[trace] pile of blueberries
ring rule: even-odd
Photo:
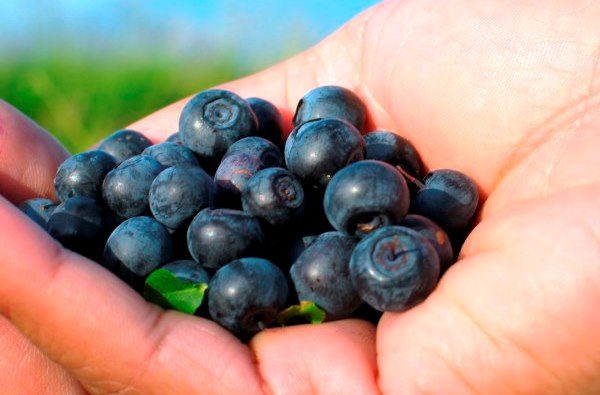
[[[226,90],[206,90],[191,99],[180,114],[179,131],[162,143],[154,145],[144,135],[132,130],[120,130],[103,141],[98,148],[75,155],[61,163],[54,181],[55,193],[61,204],[42,198],[24,201],[19,208],[68,249],[95,260],[140,292],[148,276],[157,269],[166,269],[182,281],[208,284],[206,302],[195,312],[208,317],[237,334],[251,334],[275,324],[278,315],[287,308],[309,302],[325,314],[326,321],[354,317],[376,319],[384,311],[404,311],[423,301],[434,289],[441,275],[455,260],[455,254],[468,232],[479,202],[477,188],[469,177],[455,170],[426,171],[414,146],[407,139],[388,131],[365,132],[366,108],[356,94],[339,86],[322,86],[308,92],[300,101],[293,119],[294,129],[283,143],[282,118],[275,106],[259,98],[244,99]]]

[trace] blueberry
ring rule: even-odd
[[[361,305],[362,299],[354,288],[350,276],[349,263],[352,252],[356,244],[355,238],[336,232],[328,232],[318,236],[299,256],[290,269],[291,277],[298,295],[299,300],[311,301],[315,303],[326,312],[328,320],[339,319],[349,317],[355,309]]]
[[[227,150],[223,158],[239,154],[245,154],[257,157],[264,163],[265,167],[277,167],[283,165],[283,155],[277,146],[268,140],[264,138],[256,136],[251,136],[239,140],[231,145]]]
[[[428,240],[418,232],[402,226],[389,226],[377,230],[365,237],[357,244],[350,261],[350,273],[354,286],[364,301],[374,308],[380,311],[404,311],[423,301],[435,288],[439,274],[439,258],[434,248]]]
[[[281,168],[269,168],[260,171],[253,175],[247,182],[242,191],[242,204],[244,211],[250,214],[261,218],[272,225],[279,226],[291,223],[298,219],[302,215],[304,207],[304,193],[302,187],[297,179],[288,170]]]
[[[226,156],[220,164],[215,174],[214,179],[217,189],[217,198],[221,206],[237,208],[241,206],[241,193],[244,187],[250,178],[259,171],[271,165],[276,167],[281,163],[266,163],[258,156],[254,154],[242,152],[238,152]]]
[[[362,160],[364,156],[364,141],[357,129],[350,124],[336,119],[323,119],[306,123],[296,128],[287,140],[285,148],[285,161],[289,170],[297,176],[306,185],[317,189],[324,188],[335,173],[344,167],[354,162]]]
[[[267,260],[258,258],[242,258],[226,265],[218,270],[209,284],[208,293],[208,306],[211,318],[224,327],[236,333],[254,333],[272,324],[275,320],[278,312],[284,305],[288,296],[288,288],[285,276],[279,268]]]
[[[73,196],[85,196],[96,199],[101,197],[102,183],[106,174],[116,166],[116,161],[112,156],[103,151],[97,150],[92,150],[72,156],[67,159],[59,166],[54,181],[54,187],[56,195],[62,202]]]
[[[440,272],[441,274],[447,270],[454,262],[454,254],[450,239],[444,230],[439,226],[429,219],[423,216],[414,214],[408,214],[399,225],[415,230],[427,238],[435,249],[438,254],[440,262]]]
[[[153,218],[142,216],[128,219],[116,228],[109,237],[104,249],[103,264],[118,275],[135,289],[141,289],[145,277],[155,270],[169,261],[174,253],[171,239],[167,229]]]
[[[166,142],[151,146],[145,149],[142,154],[151,156],[152,157],[164,166],[168,167],[180,164],[186,164],[198,166],[200,165],[194,154],[189,148],[177,144],[173,142]]]
[[[477,208],[479,197],[477,188],[473,181],[463,173],[453,170],[442,169],[444,170],[436,170],[428,174],[424,181],[424,187],[417,193],[413,203],[412,208],[416,213],[421,214],[429,218],[446,230],[450,232],[464,228],[469,224]]]
[[[190,282],[196,284],[200,284],[204,283],[208,284],[210,280],[209,274],[196,262],[192,260],[177,260],[179,261],[174,261],[163,266],[162,268],[170,271],[178,280]]]
[[[242,211],[227,209],[204,209],[194,218],[189,227],[187,237],[189,250],[193,258],[207,268],[213,269],[218,268],[231,261],[246,256],[250,256],[260,252],[265,240],[264,234],[258,219]]]
[[[108,207],[121,217],[128,218],[140,215],[144,213],[148,210],[149,197],[149,192],[152,182],[156,177],[164,168],[158,161],[147,155],[139,155],[131,158],[123,162],[115,169],[108,173],[103,183],[102,189],[102,193],[104,200]]]
[[[409,204],[409,192],[406,182],[400,173],[392,166],[384,162],[372,160],[365,160],[353,164],[339,171],[332,179],[325,192],[324,205],[326,215],[330,223],[337,230],[352,235],[362,236],[369,233],[378,228],[399,223],[408,212]]]
[[[366,107],[357,95],[345,88],[337,86],[320,86],[308,92],[299,102],[293,120],[294,127],[309,121],[324,118],[336,118],[347,122],[353,125],[360,131],[364,131],[366,116]]]
[[[365,135],[366,151],[366,159],[380,160],[395,166],[400,166],[411,175],[417,178],[423,177],[423,166],[422,161],[416,149],[410,141],[394,133],[387,131],[374,131]]]
[[[149,203],[150,209],[155,218],[164,225],[171,229],[176,229],[184,224],[202,209],[212,205],[215,193],[215,186],[211,177],[199,167],[186,164],[181,164],[168,168],[160,173],[153,181],[149,193]]]
[[[66,248],[89,257],[95,257],[99,252],[103,244],[106,233],[106,214],[103,209],[101,203],[96,200],[86,196],[75,196],[66,200],[55,208],[53,213],[48,220],[47,227],[49,233]]]
[[[118,164],[134,156],[141,154],[143,150],[152,145],[152,142],[142,134],[136,131],[124,129],[126,130],[120,130],[105,139],[100,145],[98,149],[107,153],[113,156]]]
[[[257,117],[258,123],[258,135],[274,143],[275,145],[280,146],[282,141],[283,127],[282,117],[278,109],[269,101],[259,98],[254,97],[245,99]]]
[[[247,102],[233,92],[222,90],[207,90],[198,94],[187,103],[180,116],[179,127],[182,140],[186,146],[199,155],[202,164],[213,164],[219,161],[229,146],[239,139],[256,134],[258,120]]]
[[[34,198],[25,201],[21,203],[18,207],[23,213],[41,227],[46,229],[48,220],[54,211],[58,204],[49,199],[43,198]]]
[[[164,141],[166,142],[170,142],[175,143],[179,145],[183,145],[183,141],[181,140],[181,136],[179,132],[176,132],[172,134]]]

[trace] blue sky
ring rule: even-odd
[[[206,56],[221,51],[239,54],[245,58],[270,57],[280,57],[300,50],[326,36],[361,11],[378,2],[374,0],[299,0],[263,1],[224,0],[216,1],[166,0],[153,1],[134,0],[0,0],[0,55],[24,56],[38,51],[69,50],[73,48],[99,55],[107,52],[149,54],[159,49],[172,53],[176,56]]]

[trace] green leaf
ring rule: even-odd
[[[145,281],[144,292],[144,298],[148,301],[167,309],[172,309],[189,314],[194,314],[203,301],[205,292],[208,287],[207,283],[195,283],[181,280],[176,277],[167,269],[157,269],[150,274]]]
[[[293,305],[282,311],[278,315],[277,320],[279,324],[283,326],[290,322],[293,319],[300,318],[313,324],[320,324],[326,319],[326,312],[320,308],[312,301],[300,301],[300,304]]]

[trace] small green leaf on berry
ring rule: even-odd
[[[180,280],[168,270],[164,269],[157,269],[151,273],[145,281],[144,292],[144,298],[148,301],[167,309],[177,310],[184,313],[190,314],[194,314],[203,301],[205,292],[208,287],[207,283],[196,283]]]
[[[278,323],[283,326],[290,323],[293,320],[299,318],[307,322],[314,324],[320,324],[326,319],[326,312],[320,308],[312,301],[300,301],[300,303],[289,307],[279,313],[277,319]]]

